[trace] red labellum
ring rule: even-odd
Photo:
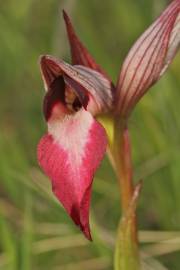
[[[91,238],[89,224],[89,212],[91,192],[91,188],[94,174],[102,159],[105,153],[107,144],[106,133],[103,127],[97,122],[93,118],[90,113],[83,109],[74,115],[67,117],[65,116],[63,120],[52,117],[48,123],[48,134],[41,138],[38,148],[38,158],[40,165],[44,171],[51,179],[53,192],[64,207],[75,223],[75,224],[79,226],[85,235],[90,240]]]

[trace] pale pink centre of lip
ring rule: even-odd
[[[52,136],[56,142],[61,144],[62,148],[68,153],[68,161],[70,164],[74,164],[73,168],[80,167],[83,159],[83,154],[85,151],[85,146],[88,141],[88,133],[93,123],[93,119],[90,113],[83,113],[84,108],[80,110],[76,113],[67,115],[58,114],[61,110],[60,106],[58,103],[53,109],[52,116],[48,122],[48,131]]]

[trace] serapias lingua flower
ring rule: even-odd
[[[106,151],[107,141],[106,131],[96,119],[97,115],[110,112],[121,118],[127,118],[138,101],[147,91],[161,76],[168,67],[179,47],[180,41],[180,0],[174,0],[161,15],[145,32],[137,41],[130,51],[121,69],[116,89],[109,77],[95,61],[88,51],[81,42],[76,34],[69,18],[64,11],[64,16],[71,50],[72,60],[72,65],[66,63],[51,56],[47,55],[42,56],[40,60],[42,77],[44,81],[46,93],[43,106],[44,115],[48,126],[48,133],[42,137],[38,146],[38,158],[40,165],[51,180],[54,193],[74,221],[81,229],[87,238],[91,239],[89,223],[89,212],[92,182],[94,174],[102,159]]]
[[[41,140],[38,147],[38,157],[40,164],[48,176],[51,178],[53,191],[74,221],[81,229],[89,240],[91,239],[89,227],[89,209],[91,188],[93,176],[105,153],[107,142],[106,133],[103,127],[95,120],[94,116],[100,113],[108,111],[112,105],[112,94],[111,83],[102,75],[97,72],[86,67],[77,65],[71,66],[50,56],[41,56],[40,62],[42,74],[47,92],[44,99],[43,109],[45,118],[48,125],[48,133]]]

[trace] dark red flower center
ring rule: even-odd
[[[70,85],[65,82],[64,78],[61,74],[60,76],[56,77],[51,83],[48,88],[49,88],[47,93],[44,98],[43,106],[43,110],[46,121],[50,118],[52,110],[55,105],[59,103],[64,106],[64,110],[66,114],[73,114],[78,111],[82,108],[82,106],[86,107],[87,105],[88,99],[87,95],[86,95],[80,91],[80,95],[78,95],[77,91],[73,89]]]

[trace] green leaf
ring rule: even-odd
[[[168,270],[167,268],[163,266],[163,265],[153,258],[149,257],[151,258],[144,258],[141,263],[142,270]]]
[[[21,270],[28,270],[32,269],[32,237],[33,226],[32,213],[32,199],[31,194],[27,192],[26,197],[25,204],[24,215],[23,230],[21,242]]]
[[[11,270],[16,270],[17,264],[17,251],[16,253],[17,248],[15,242],[14,236],[12,231],[8,223],[1,213],[0,214],[0,226],[1,236],[0,243],[3,253],[4,251],[4,255],[5,261],[4,259],[5,268],[2,269]],[[3,266],[4,268],[4,265]]]

